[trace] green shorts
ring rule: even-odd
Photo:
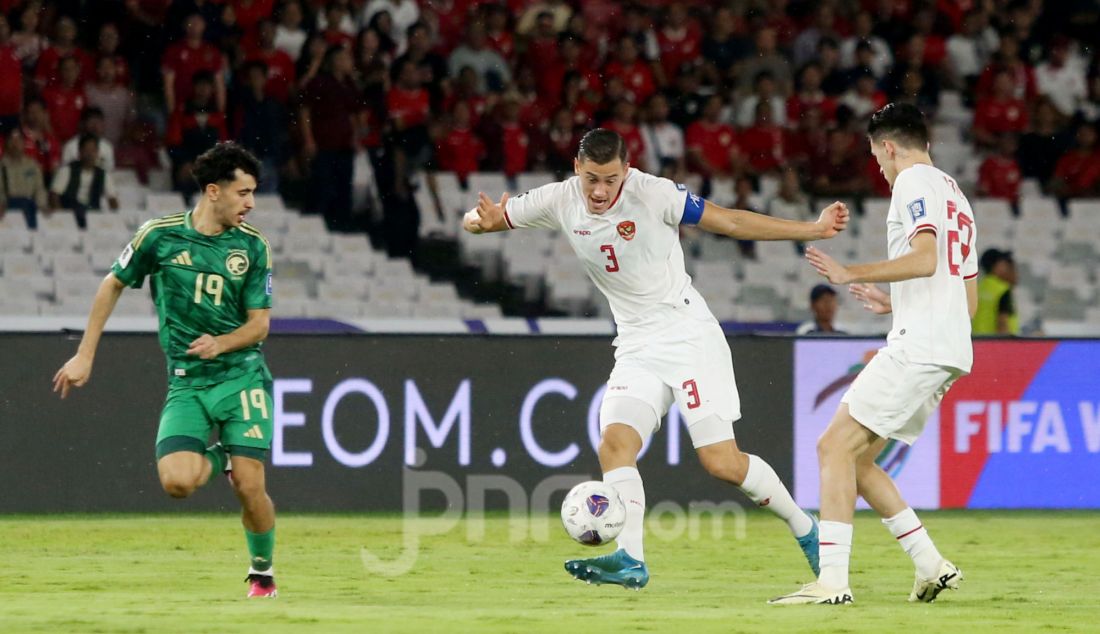
[[[258,371],[216,384],[205,386],[170,386],[161,416],[156,443],[156,456],[158,460],[168,454],[180,451],[204,452],[216,427],[219,440],[230,454],[263,460],[270,446],[273,433],[273,411],[272,382],[268,372]]]

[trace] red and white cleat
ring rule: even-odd
[[[258,574],[249,574],[246,580],[250,582],[250,587],[247,598],[277,598],[277,590],[273,576]]]

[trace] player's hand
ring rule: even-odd
[[[816,224],[818,225],[821,240],[831,238],[846,229],[850,218],[850,213],[845,203],[838,201],[823,209]]]
[[[851,276],[846,267],[842,265],[826,253],[812,246],[807,246],[805,256],[818,273],[825,277],[833,284],[847,284],[852,281]]]
[[[890,296],[873,284],[854,283],[849,285],[849,292],[854,297],[862,304],[864,308],[876,314],[889,314],[892,310],[892,306]]]
[[[65,400],[71,387],[82,387],[89,380],[92,368],[92,361],[78,353],[65,363],[56,373],[53,380],[53,392],[60,392],[60,398]]]
[[[209,334],[204,334],[192,341],[186,354],[197,356],[204,360],[210,360],[216,358],[223,351],[221,342],[215,337]]]
[[[499,202],[493,202],[484,192],[479,192],[478,204],[473,211],[477,214],[468,214],[467,224],[472,227],[474,233],[481,233],[499,226],[504,222],[505,205],[510,196],[505,192]]]

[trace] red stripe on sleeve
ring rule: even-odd
[[[935,235],[938,233],[935,226],[931,224],[923,224],[916,227],[909,235],[906,240],[906,242],[910,242],[917,234],[925,231],[929,231]]]
[[[978,275],[978,273],[975,273],[964,277],[964,280],[968,280],[976,278]]]
[[[507,225],[509,229],[516,229],[511,221],[507,210],[505,208],[504,213],[504,217],[506,224]]]

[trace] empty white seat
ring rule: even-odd
[[[1020,204],[1020,210],[1022,218],[1027,221],[1035,221],[1043,223],[1051,223],[1057,226],[1062,224],[1064,219],[1061,213],[1057,200],[1047,197],[1026,197],[1021,199]]]
[[[45,268],[40,263],[37,257],[29,254],[15,253],[4,254],[2,261],[2,265],[3,275],[9,278],[38,276],[44,274]]]
[[[59,276],[63,275],[68,276],[86,276],[91,272],[92,268],[87,255],[82,253],[58,253],[51,256],[44,256],[50,263],[49,267],[55,276]]]
[[[0,227],[0,253],[5,254],[19,252],[24,252],[30,249],[33,241],[33,232],[27,229],[21,218],[18,225],[11,224]],[[6,218],[14,215],[10,212]]]
[[[145,203],[145,209],[151,213],[160,215],[178,213],[187,211],[189,207],[184,199],[179,193],[163,191],[150,191],[146,194]]]
[[[517,179],[517,193],[522,193],[557,181],[555,174],[548,172],[526,172],[518,175]]]

